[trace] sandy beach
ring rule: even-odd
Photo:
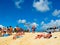
[[[35,36],[40,33],[37,32],[35,33],[24,33],[26,34],[22,37],[15,40],[12,39],[13,35],[12,35],[8,37],[0,37],[0,45],[60,45],[60,32],[58,32],[52,33],[52,37],[49,39],[42,38],[40,39],[35,39]],[[58,38],[53,38],[56,37]]]

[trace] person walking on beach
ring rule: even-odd
[[[35,26],[32,26],[32,31],[34,34],[36,27]]]

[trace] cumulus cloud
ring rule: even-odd
[[[18,22],[19,23],[26,23],[26,20],[24,18],[23,20],[19,19]]]
[[[57,27],[59,27],[60,25],[60,20],[54,20],[56,21],[52,20],[50,22],[46,24],[46,23],[42,21],[41,24],[42,24],[42,28],[45,29],[56,26]]]
[[[21,8],[21,4],[25,1],[23,0],[19,0],[15,1],[15,4],[17,8]]]
[[[42,12],[47,11],[51,10],[50,9],[50,6],[48,5],[51,5],[51,2],[48,2],[48,0],[40,0],[38,1],[34,0],[33,5],[33,7],[37,10]]]
[[[18,22],[19,23],[23,23],[24,25],[24,27],[29,27],[36,26],[34,27],[40,26],[35,22],[31,22],[33,23],[29,22],[25,22],[27,21],[24,19],[23,20],[19,19]]]
[[[55,9],[53,13],[51,14],[54,16],[60,17],[60,10]]]
[[[34,23],[31,23],[31,26],[35,26],[35,27],[39,26],[36,22],[32,22]]]
[[[0,24],[0,28],[3,28],[5,26],[1,25]]]

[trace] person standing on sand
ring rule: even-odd
[[[6,29],[4,26],[2,29],[2,33],[7,30]]]
[[[12,26],[11,25],[10,28],[9,27],[10,30],[11,35],[13,30]]]
[[[32,26],[32,31],[34,34],[36,27],[35,26]]]
[[[56,29],[55,31],[56,27],[55,25],[54,28],[54,32],[56,32]]]

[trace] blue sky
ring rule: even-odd
[[[30,24],[33,24],[34,23],[37,26],[38,29],[42,29],[43,27],[46,28],[50,26],[57,26],[57,23],[59,23],[60,22],[60,0],[0,0],[0,25],[3,25],[3,26],[9,26],[12,25],[12,27],[15,27],[16,25],[19,25],[20,27],[25,28],[24,24],[22,23],[22,20],[25,20],[23,22],[25,21],[25,23],[28,23],[29,22]],[[47,26],[47,23],[49,26]],[[59,27],[60,25],[58,24]],[[51,24],[53,22],[53,24]],[[54,23],[54,22],[56,22]],[[20,20],[20,21],[19,20]],[[53,25],[54,24],[54,25]],[[38,25],[38,26],[37,26]]]

